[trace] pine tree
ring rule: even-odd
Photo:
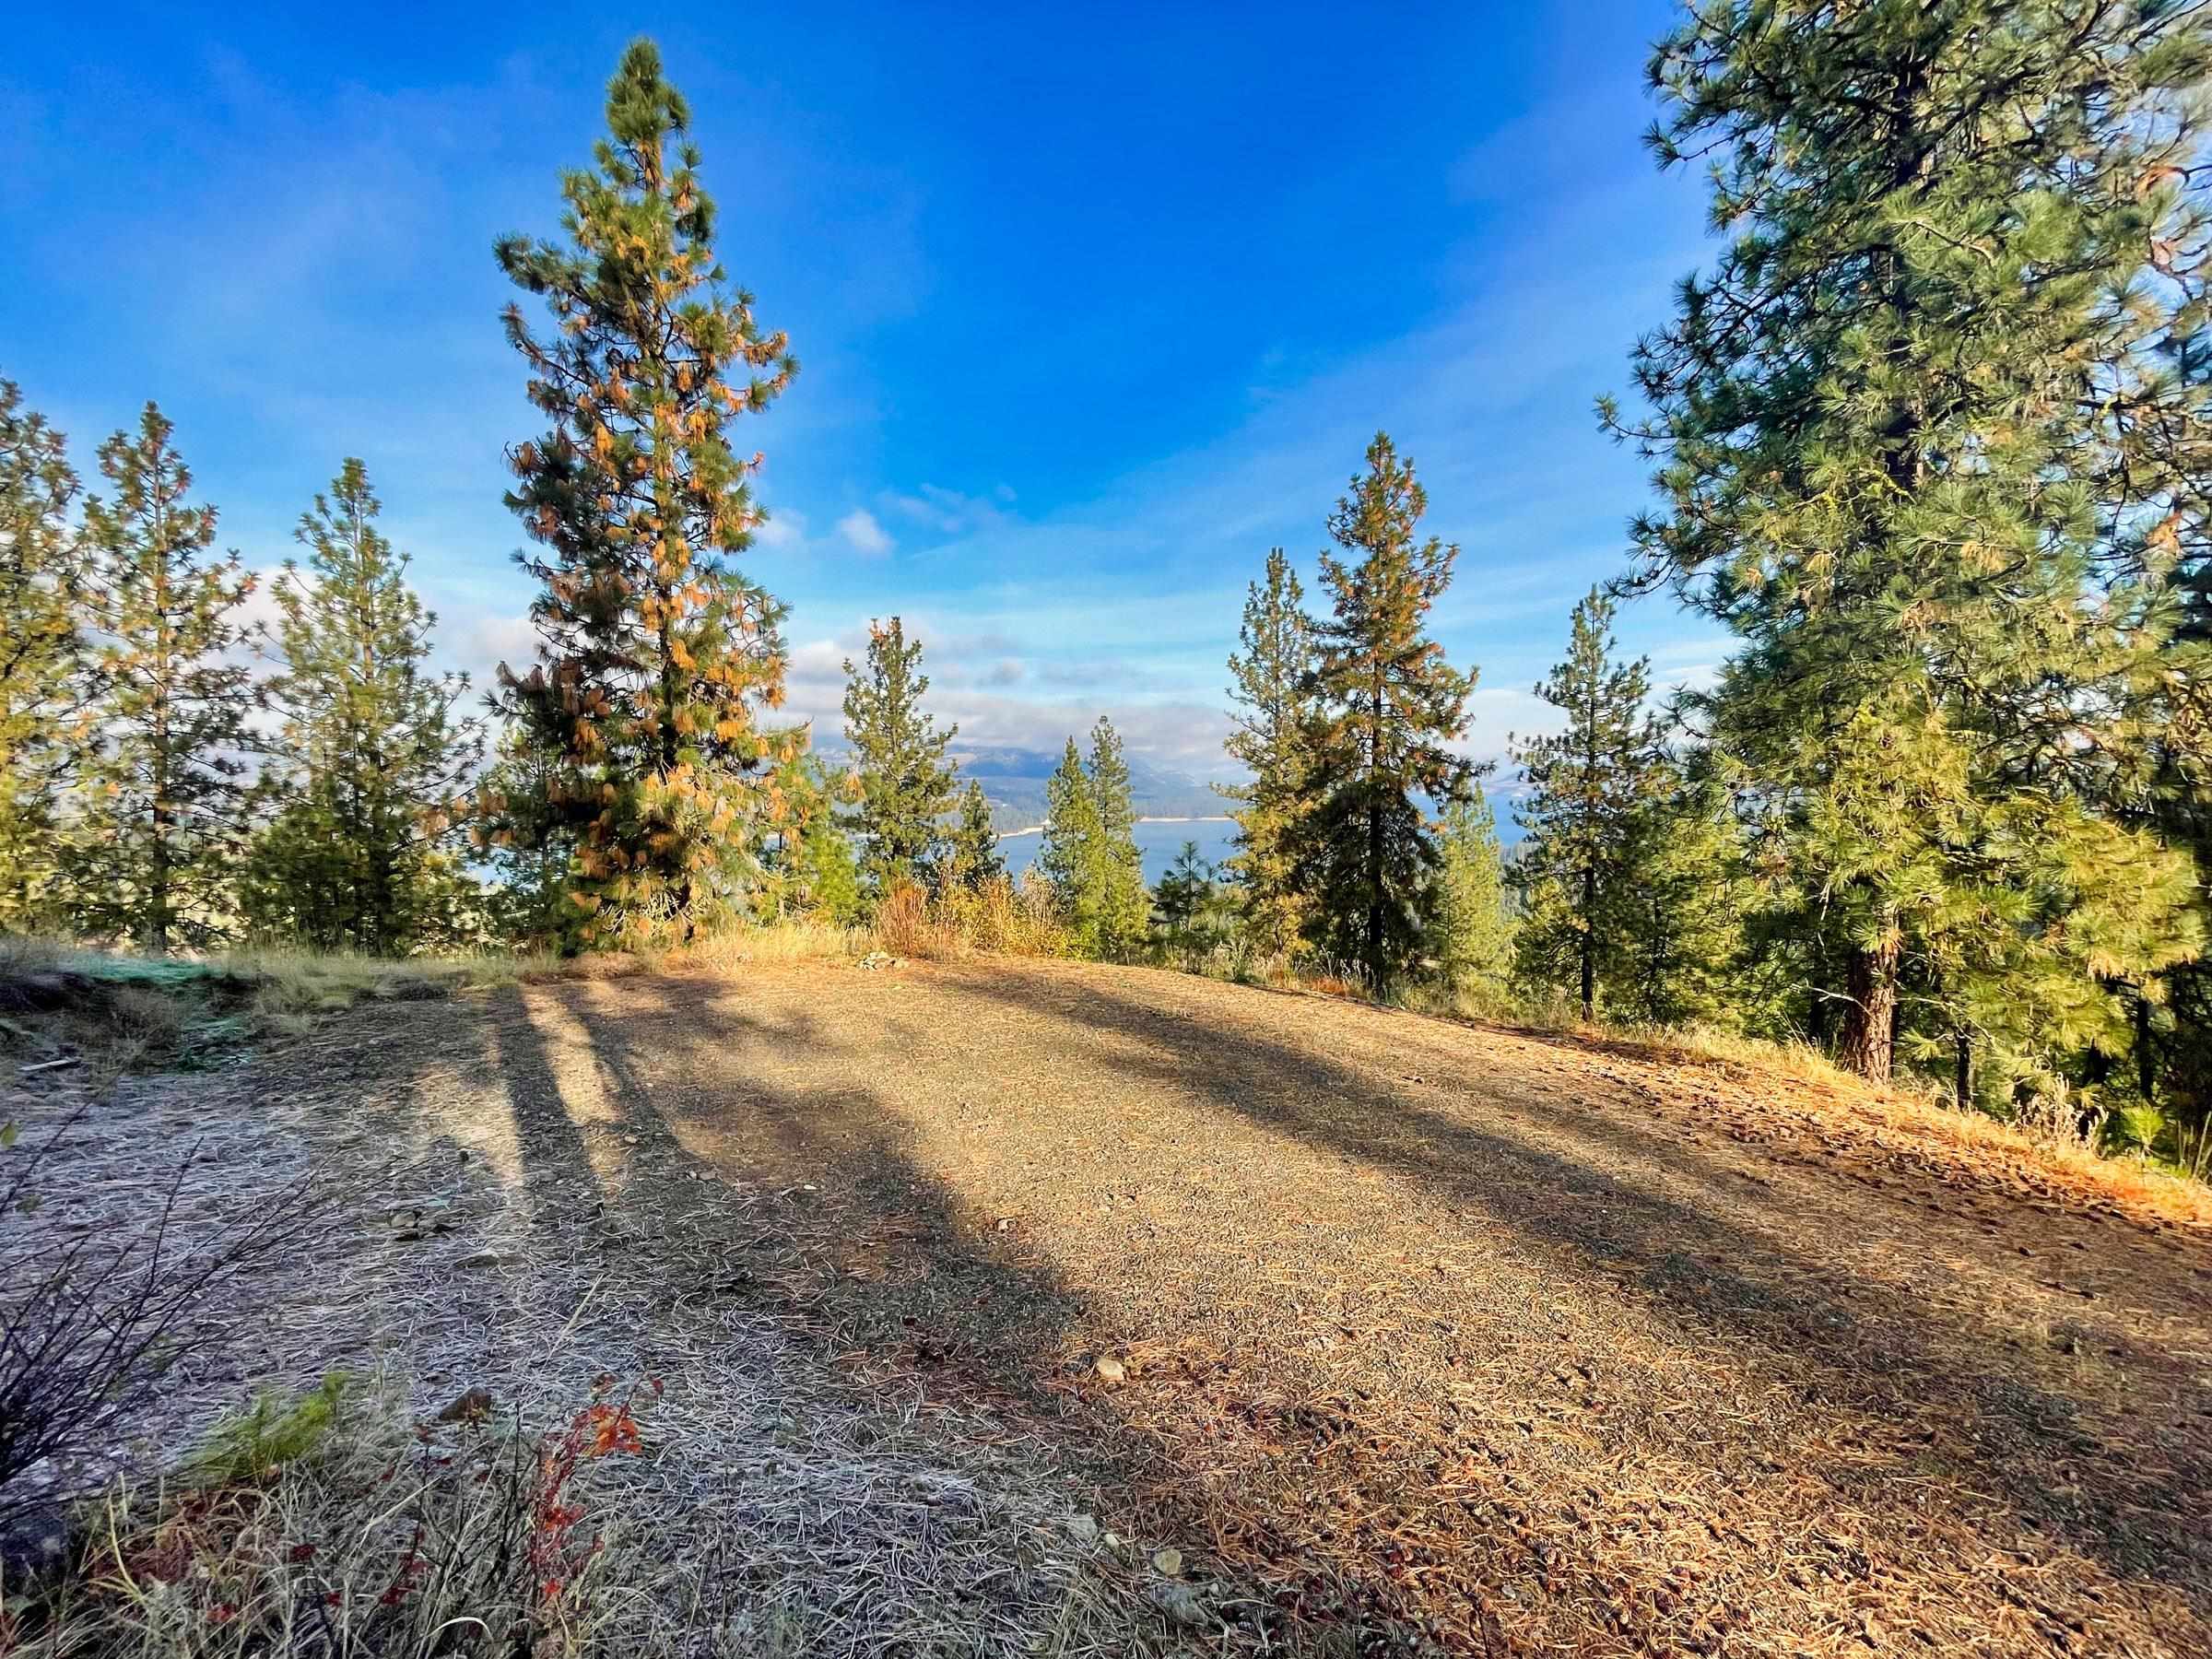
[[[1594,589],[1572,612],[1570,652],[1535,692],[1567,717],[1563,731],[1517,743],[1512,751],[1529,789],[1519,814],[1528,832],[1519,865],[1520,877],[1536,896],[1520,936],[1521,972],[1527,980],[1553,982],[1563,967],[1576,986],[1583,1019],[1595,1019],[1600,984],[1624,948],[1616,925],[1621,907],[1636,883],[1643,822],[1669,782],[1659,723],[1644,707],[1649,691],[1649,661],[1617,662],[1610,627],[1615,605],[1601,590]]]
[[[328,495],[318,495],[295,531],[308,559],[288,561],[273,586],[277,672],[263,687],[264,700],[279,723],[264,743],[263,789],[278,804],[276,815],[255,841],[243,908],[249,921],[264,931],[373,955],[403,955],[421,946],[451,943],[468,929],[448,908],[459,890],[454,799],[483,754],[478,722],[454,713],[468,679],[428,668],[434,621],[406,580],[409,562],[377,528],[380,505],[359,459],[347,459]]]
[[[1146,939],[1150,904],[1134,830],[1135,818],[1132,780],[1119,735],[1103,714],[1094,724],[1088,763],[1088,783],[1096,806],[1100,835],[1093,850],[1092,881],[1099,895],[1100,953],[1120,960],[1142,949]]]
[[[794,911],[841,927],[859,920],[865,910],[861,869],[852,842],[834,806],[847,781],[832,772],[818,755],[809,753],[790,765],[784,791],[792,810],[778,834],[770,864],[775,906],[768,920]]]
[[[2151,974],[2190,955],[2202,941],[2187,909],[2194,885],[2186,859],[2070,799],[1985,787],[1979,735],[1952,731],[1940,715],[1909,705],[1859,710],[1841,735],[1831,781],[1807,806],[1801,838],[1819,850],[1818,898],[1826,900],[1877,882],[1908,920],[1900,930],[1900,1032],[1908,1053],[1952,1074],[1963,1098],[1974,1097],[1976,1073],[2007,1110],[2022,1095],[2066,1096],[2082,1079],[2069,1063],[2088,1048],[2123,1053],[2129,1039],[2128,1010],[2105,982],[2111,969]]]
[[[500,724],[493,763],[481,777],[474,793],[476,812],[470,828],[477,857],[490,867],[485,897],[490,929],[494,935],[524,949],[568,949],[582,918],[569,898],[573,883],[572,862],[579,838],[571,821],[552,808],[567,763],[530,725],[512,720]]]
[[[894,616],[887,625],[871,621],[865,674],[846,658],[845,735],[853,755],[858,799],[843,823],[860,845],[863,873],[869,889],[879,900],[899,885],[924,886],[931,878],[944,832],[941,821],[954,806],[954,771],[945,758],[957,725],[939,731],[921,702],[930,681],[916,670],[924,651],[919,641],[907,641],[900,618]]]
[[[1118,735],[1103,716],[1094,726],[1088,766],[1071,735],[1060,766],[1047,783],[1047,816],[1038,860],[1077,954],[1112,959],[1127,957],[1142,947],[1149,906],[1133,832],[1134,814],[1129,776]]]
[[[188,503],[192,475],[171,442],[173,428],[149,402],[135,436],[119,430],[100,447],[100,466],[113,494],[87,503],[85,535],[94,555],[87,608],[100,639],[96,749],[86,764],[84,861],[75,881],[77,925],[90,935],[129,938],[158,954],[179,943],[198,947],[224,935],[233,919],[232,877],[243,840],[241,803],[253,698],[250,671],[232,657],[246,638],[237,611],[254,585],[233,554],[208,563],[218,524],[214,508]]]
[[[1677,776],[1670,767],[1666,793],[1650,804],[1635,821],[1627,865],[1632,876],[1617,891],[1611,924],[1617,933],[1616,972],[1612,994],[1620,1012],[1641,1023],[1667,1026],[1699,1023],[1735,1027],[1759,1012],[1738,967],[1747,950],[1746,927],[1750,897],[1738,835],[1724,792],[1707,776]]]
[[[775,779],[802,746],[799,733],[764,728],[758,716],[783,700],[782,606],[733,565],[761,519],[747,481],[759,459],[739,460],[725,430],[735,417],[766,408],[796,372],[783,336],[759,329],[748,293],[728,289],[712,249],[715,208],[699,182],[685,100],[664,78],[656,48],[641,40],[626,51],[606,99],[609,136],[596,147],[594,168],[564,176],[564,244],[509,236],[496,250],[503,271],[547,307],[556,331],[541,339],[516,305],[506,312],[507,335],[530,366],[529,395],[553,426],[511,455],[519,484],[507,500],[546,554],[521,561],[544,585],[532,612],[543,637],[538,662],[525,676],[501,670],[500,705],[562,760],[544,806],[575,834],[573,900],[582,944],[602,944],[625,934],[681,938],[742,911],[765,842],[788,812]]]
[[[1427,932],[1439,854],[1421,801],[1442,807],[1467,798],[1478,769],[1444,746],[1463,735],[1474,675],[1451,668],[1440,645],[1422,632],[1428,611],[1449,584],[1459,549],[1434,538],[1415,542],[1427,500],[1409,461],[1401,461],[1387,435],[1379,433],[1367,451],[1367,473],[1356,477],[1328,522],[1331,536],[1355,561],[1323,553],[1320,569],[1333,599],[1334,616],[1316,627],[1317,664],[1311,683],[1319,712],[1310,725],[1312,806],[1292,831],[1295,883],[1318,900],[1309,934],[1329,953],[1359,964],[1374,992],[1383,994],[1410,966]]]
[[[1095,851],[1101,835],[1097,806],[1075,736],[1068,736],[1060,764],[1047,782],[1045,816],[1037,863],[1054,896],[1055,903],[1079,954],[1098,955],[1098,895],[1091,879]]]
[[[2171,627],[2168,589],[2190,546],[2204,546],[2204,375],[2180,360],[2203,328],[2203,300],[2181,269],[2206,220],[2194,173],[2204,136],[2194,92],[2212,63],[2212,19],[2196,7],[1934,0],[1928,5],[1838,7],[1806,0],[1726,0],[1699,7],[1654,55],[1652,76],[1674,112],[1653,138],[1662,162],[1714,157],[1713,217],[1738,234],[1710,276],[1688,280],[1673,324],[1638,347],[1635,376],[1653,416],[1629,430],[1657,456],[1667,511],[1636,526],[1647,574],[1730,624],[1747,643],[1707,711],[1713,739],[1787,814],[1786,860],[1844,939],[1840,1058],[1865,1076],[1888,1076],[1905,981],[1925,951],[1929,886],[1978,888],[1974,859],[1865,856],[1847,826],[1866,819],[1866,776],[1906,796],[1916,783],[1870,757],[1867,721],[1944,735],[1898,751],[1933,765],[1963,743],[1974,754],[1969,794],[2002,819],[2047,806],[2056,822],[2131,788],[2142,748],[2133,692]],[[2101,978],[2142,982],[2144,961],[2107,960]]]
[[[87,693],[86,644],[78,623],[85,582],[85,549],[68,522],[79,482],[67,463],[63,437],[37,413],[24,407],[18,385],[0,379],[0,931],[32,931],[57,923],[61,796],[83,747],[78,724]]]
[[[1194,943],[1193,932],[1215,895],[1216,873],[1213,865],[1203,858],[1196,841],[1184,841],[1175,861],[1154,887],[1152,900],[1152,922],[1171,949],[1184,950]]]
[[[1226,871],[1239,888],[1247,926],[1264,952],[1282,958],[1294,952],[1312,908],[1312,897],[1300,887],[1296,874],[1295,829],[1311,805],[1313,624],[1303,609],[1303,590],[1282,548],[1267,556],[1264,581],[1250,584],[1241,631],[1241,651],[1228,660],[1237,706],[1226,750],[1252,774],[1247,783],[1216,787],[1240,806],[1230,814],[1239,827]]]
[[[991,805],[980,783],[971,780],[959,795],[959,817],[950,835],[945,868],[946,883],[975,892],[1007,875],[993,818]]]
[[[1439,981],[1454,996],[1489,1006],[1501,1002],[1512,963],[1513,932],[1502,853],[1490,805],[1477,789],[1442,814],[1440,841],[1441,856],[1430,946]]]

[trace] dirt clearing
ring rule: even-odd
[[[526,986],[450,1002],[359,1010],[231,1075],[136,1082],[85,1126],[53,1196],[98,1209],[203,1135],[218,1153],[194,1190],[210,1206],[305,1165],[346,1173],[353,1200],[313,1259],[291,1265],[228,1364],[192,1378],[177,1406],[392,1353],[434,1407],[469,1385],[531,1410],[559,1411],[601,1373],[663,1376],[669,1393],[631,1500],[715,1574],[717,1616],[806,1651],[1024,1653],[1182,1649],[1592,1653],[2198,1653],[2212,1652],[2212,1244],[2205,1231],[1804,1085],[1147,971],[988,962],[870,973],[832,966]]]

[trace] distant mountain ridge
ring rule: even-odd
[[[979,782],[992,805],[994,824],[1002,833],[1040,825],[1045,818],[1046,784],[1062,759],[1060,752],[999,748],[956,752],[962,777]],[[1133,804],[1139,818],[1211,817],[1225,815],[1230,804],[1203,781],[1131,755],[1126,758],[1131,776]]]
[[[964,749],[955,747],[950,755],[958,763],[962,784],[971,780],[980,783],[991,805],[994,827],[1002,834],[1041,826],[1046,815],[1046,785],[1063,758],[1061,752],[1007,747]],[[1236,804],[1217,792],[1210,782],[1129,754],[1125,757],[1131,775],[1133,801],[1138,818],[1200,818],[1226,817]],[[1511,855],[1524,835],[1515,812],[1519,791],[1494,785],[1486,788],[1502,845]],[[822,744],[825,753],[841,761],[845,759],[841,743]]]

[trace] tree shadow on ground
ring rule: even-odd
[[[2201,1427],[2152,1422],[2128,1434],[2085,1423],[2077,1403],[1976,1359],[2004,1340],[1987,1328],[1945,1334],[1890,1288],[1840,1272],[1831,1260],[1664,1195],[1600,1168],[1657,1164],[1718,1185],[1721,1171],[1679,1144],[1636,1130],[1623,1116],[1588,1112],[1545,1122],[1548,1138],[1582,1148],[1571,1158],[1431,1107],[1374,1076],[1251,1030],[1197,1023],[1181,1012],[1108,989],[1098,975],[1073,979],[974,971],[947,979],[959,993],[1083,1027],[1115,1040],[1093,1049],[1102,1063],[1184,1091],[1206,1107],[1413,1181],[1442,1201],[1488,1216],[1532,1243],[1560,1254],[1578,1275],[1599,1275],[1661,1309],[1683,1329],[1779,1361],[1812,1403],[1903,1429],[1936,1412],[1964,1424],[1971,1445],[1961,1482],[2001,1494],[2006,1508],[2035,1535],[2058,1537],[2120,1574],[2176,1587],[2200,1614],[2212,1614],[2212,1450]]]
[[[823,1065],[830,1045],[810,1018],[769,1018],[734,1009],[700,982],[671,979],[624,995],[619,1008],[577,1001],[571,1008],[619,1098],[630,1105],[624,1123],[649,1127],[704,1170],[747,1174],[761,1183],[762,1208],[738,1274],[808,1320],[850,1363],[904,1363],[959,1382],[967,1398],[1027,1382],[1028,1368],[1004,1364],[1007,1352],[1028,1357],[1053,1350],[1083,1316],[1081,1300],[1053,1280],[1018,1240],[980,1228],[951,1192],[911,1156],[911,1135],[874,1079]],[[653,1068],[688,1060],[708,1062],[730,1081],[707,1097],[654,1105]],[[800,1087],[768,1081],[760,1062],[767,1056],[832,1073],[829,1080]],[[1033,1406],[1043,1398],[1020,1385],[1013,1392]]]
[[[971,1006],[1006,1011],[991,1041],[1023,1041],[1032,1021],[1088,1065],[1167,1091],[1204,1116],[1283,1136],[1399,1180],[1443,1210],[1487,1218],[1508,1236],[1652,1308],[1690,1339],[1736,1352],[1738,1371],[1787,1376],[1799,1402],[1891,1429],[1896,1456],[1840,1498],[1924,1506],[1929,1482],[1887,1484],[1909,1466],[1908,1428],[1937,1413],[1960,1425],[1963,1449],[1948,1465],[1938,1504],[1991,1492],[1961,1523],[1996,1549],[2056,1539],[2126,1578],[2171,1585],[2201,1619],[2208,1613],[2205,1434],[2188,1423],[2145,1426],[2140,1439],[2083,1421],[2076,1401],[1995,1370],[1973,1351],[1987,1332],[1939,1330],[1888,1286],[1865,1281],[1819,1253],[1698,1205],[1729,1191],[1728,1170],[1673,1139],[1595,1109],[1548,1114],[1525,1092],[1477,1124],[1307,1041],[1143,999],[1103,974],[1035,973],[995,967],[932,974],[927,982]],[[1130,1403],[1094,1387],[1078,1366],[1128,1315],[1100,1287],[1071,1285],[1030,1240],[928,1166],[924,1126],[906,1112],[898,1054],[923,1042],[928,1019],[883,1002],[867,1043],[787,1000],[749,1000],[711,981],[663,978],[499,993],[477,1016],[514,1122],[525,1183],[597,1208],[648,1237],[685,1209],[691,1188],[739,1175],[757,1197],[697,1283],[672,1290],[698,1302],[729,1301],[789,1321],[832,1359],[865,1376],[891,1370],[932,1398],[1004,1409],[1011,1432],[1046,1423],[1131,1505],[1205,1532],[1228,1527],[1222,1505],[1277,1502],[1276,1488],[1225,1496],[1202,1479],[1191,1446],[1132,1418]],[[1329,1535],[1285,1511],[1267,1523],[1282,1574],[1327,1590],[1302,1604],[1404,1608],[1425,1594],[1372,1530]],[[1549,1547],[1465,1565],[1469,1576],[1555,1583],[1562,1559],[1600,1577],[1600,1544],[1554,1535]],[[1372,1483],[1423,1478],[1418,1445],[1370,1480],[1384,1508],[1405,1497]],[[1690,1203],[1613,1171],[1625,1168],[1702,1189]],[[1423,1068],[1452,1058],[1451,1043],[1408,1040]],[[1686,1636],[1686,1616],[1650,1628],[1669,1641]],[[1359,1407],[1323,1438],[1348,1444]],[[1312,1402],[1289,1406],[1286,1421],[1321,1421]],[[671,1067],[706,1084],[670,1090]],[[1470,1523],[1470,1553],[1493,1547]]]

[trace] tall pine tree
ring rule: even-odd
[[[1077,951],[1083,955],[1117,960],[1142,948],[1150,909],[1135,838],[1131,782],[1118,735],[1104,715],[1095,724],[1088,766],[1072,735],[1067,741],[1062,763],[1047,783],[1047,813],[1039,861]]]
[[[1321,572],[1333,598],[1333,617],[1316,626],[1317,661],[1311,683],[1319,710],[1311,724],[1311,806],[1292,832],[1297,886],[1318,900],[1308,932],[1323,948],[1360,967],[1375,993],[1382,994],[1411,967],[1427,932],[1439,854],[1423,803],[1443,807],[1467,798],[1477,769],[1445,746],[1463,735],[1474,675],[1451,668],[1440,645],[1424,632],[1428,612],[1450,582],[1458,550],[1435,537],[1416,541],[1427,499],[1409,461],[1400,459],[1388,435],[1378,433],[1366,453],[1367,472],[1355,477],[1329,520],[1330,535],[1351,559],[1322,554]]]
[[[845,735],[853,753],[858,798],[843,822],[859,843],[863,875],[877,900],[903,883],[921,886],[931,881],[945,830],[941,821],[953,807],[955,776],[945,754],[958,726],[938,730],[922,703],[930,681],[917,671],[923,645],[905,637],[901,619],[895,615],[887,625],[871,621],[865,673],[849,658],[843,665],[849,681],[844,696]]]
[[[451,906],[462,892],[453,802],[482,756],[478,722],[454,712],[468,686],[466,677],[429,669],[433,620],[406,580],[409,561],[378,529],[379,502],[360,460],[348,458],[326,496],[318,494],[294,534],[308,552],[305,566],[292,559],[273,584],[277,670],[262,689],[278,724],[264,741],[263,787],[277,803],[274,818],[256,839],[243,907],[253,925],[323,947],[401,956],[420,946],[451,943],[467,930]]]
[[[1759,1012],[1738,969],[1747,950],[1746,927],[1751,895],[1741,840],[1725,792],[1693,761],[1688,767],[1667,767],[1665,792],[1648,806],[1634,823],[1630,880],[1618,890],[1611,919],[1616,943],[1613,995],[1617,1008],[1632,1020],[1653,1025],[1709,1024],[1738,1028]]]
[[[1601,982],[1622,955],[1620,911],[1634,883],[1645,819],[1667,786],[1668,774],[1658,720],[1644,707],[1649,690],[1648,660],[1618,661],[1610,628],[1615,606],[1602,591],[1594,589],[1572,612],[1570,651],[1535,692],[1566,717],[1562,731],[1517,743],[1512,751],[1529,790],[1519,813],[1527,833],[1516,873],[1532,900],[1518,939],[1522,975],[1536,982],[1570,982],[1577,991],[1583,1019],[1595,1018]]]
[[[1094,849],[1094,870],[1099,896],[1100,953],[1118,959],[1141,950],[1147,936],[1150,902],[1135,835],[1135,814],[1132,778],[1120,735],[1105,715],[1094,724],[1087,766],[1088,783],[1098,814],[1099,838]]]
[[[86,549],[68,521],[79,483],[67,461],[63,437],[39,414],[24,406],[18,386],[0,379],[0,931],[29,931],[59,924],[61,795],[83,747],[79,721],[87,693],[86,644],[79,623],[84,599]]]
[[[519,484],[507,499],[544,553],[521,561],[544,585],[533,613],[543,638],[537,665],[522,676],[501,669],[500,704],[561,760],[544,807],[575,835],[571,897],[586,945],[626,935],[681,938],[742,911],[766,839],[789,813],[775,779],[801,747],[798,733],[764,728],[759,716],[783,700],[782,606],[734,566],[761,518],[747,482],[759,459],[740,460],[727,436],[731,420],[766,408],[796,372],[783,335],[760,330],[748,294],[729,288],[714,253],[715,206],[700,183],[685,100],[664,77],[657,49],[642,40],[628,48],[610,87],[594,168],[564,176],[564,242],[502,239],[497,258],[509,277],[544,303],[555,328],[541,337],[517,305],[506,312],[507,336],[530,366],[529,395],[553,424],[511,456]]]
[[[1715,224],[1737,233],[1711,275],[1686,282],[1675,321],[1638,347],[1635,375],[1652,415],[1628,429],[1657,457],[1667,510],[1636,526],[1647,573],[1732,626],[1746,641],[1710,710],[1713,739],[1782,808],[1785,858],[1842,941],[1841,1059],[1867,1077],[1888,1077],[1908,977],[1934,970],[1929,884],[1971,891],[1984,878],[1973,841],[1871,857],[1853,827],[1870,821],[1869,778],[1902,799],[1949,784],[1897,771],[1971,754],[1967,824],[2052,813],[2036,843],[2057,848],[2062,821],[2134,787],[2134,694],[2172,620],[2165,592],[2188,534],[2202,536],[2204,489],[2162,435],[2200,421],[2203,394],[2170,350],[2202,330],[2201,298],[2178,273],[2205,221],[2193,181],[2203,143],[2195,92],[2212,62],[2212,19],[2194,6],[1958,0],[1841,7],[1813,0],[1724,0],[1698,7],[1653,57],[1653,80],[1674,107],[1653,138],[1662,162],[1712,158]],[[2183,925],[2149,882],[2136,937]],[[2134,956],[2104,960],[2099,979],[2141,983],[2150,962]],[[1866,731],[1936,732],[1877,759]]]
[[[980,783],[971,779],[960,793],[957,821],[950,833],[944,874],[947,883],[975,892],[1007,875],[989,802]]]
[[[1235,848],[1225,867],[1241,897],[1246,926],[1264,952],[1285,957],[1296,950],[1312,902],[1298,880],[1294,831],[1311,804],[1313,624],[1303,609],[1303,590],[1282,548],[1267,556],[1264,579],[1250,585],[1241,629],[1241,651],[1228,661],[1236,709],[1225,747],[1252,774],[1247,783],[1216,786],[1238,805],[1230,814],[1236,823]]]
[[[254,585],[235,557],[210,558],[218,526],[215,508],[190,503],[191,474],[171,442],[172,424],[149,402],[135,435],[119,430],[98,452],[112,493],[87,503],[85,535],[94,555],[87,608],[100,637],[96,748],[86,765],[85,835],[75,885],[77,924],[87,934],[132,939],[151,952],[206,945],[227,934],[234,919],[234,875],[244,837],[242,800],[253,695],[250,670],[235,657],[246,638],[238,609]]]
[[[1439,981],[1453,996],[1478,1006],[1494,1006],[1502,1003],[1512,963],[1514,924],[1510,910],[1503,856],[1489,803],[1479,788],[1444,811],[1441,825],[1438,888],[1431,926],[1430,947]]]

